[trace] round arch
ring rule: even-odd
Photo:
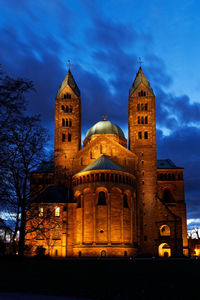
[[[163,243],[159,245],[158,250],[159,257],[166,257],[166,258],[171,256],[171,250],[170,246],[166,243]]]

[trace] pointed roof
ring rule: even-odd
[[[115,170],[125,172],[127,173],[127,171],[126,171],[118,165],[110,160],[107,156],[103,155],[95,161],[90,164],[81,171],[79,172],[81,173],[93,170]]]
[[[141,67],[140,67],[137,73],[134,81],[130,89],[129,90],[129,95],[131,95],[139,85],[142,81],[143,83],[153,94],[153,91],[148,80],[146,78],[143,72]]]
[[[161,160],[157,160],[157,168],[160,169],[182,169],[182,167],[177,166],[169,159],[159,159]]]
[[[70,87],[77,96],[80,97],[80,91],[74,79],[70,69],[69,69],[67,74],[65,78],[59,88],[58,93],[57,91],[57,96],[59,96],[59,95],[63,89],[64,89],[66,85],[69,85]]]

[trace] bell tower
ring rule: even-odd
[[[78,151],[80,150],[81,144],[81,104],[80,91],[76,83],[70,70],[70,68],[64,80],[60,86],[58,91],[55,102],[55,135],[54,156],[55,168],[61,168],[65,170],[70,173],[72,172],[72,165],[73,159]]]
[[[141,66],[136,75],[136,77],[129,91],[128,117],[129,147],[130,151],[134,152],[138,157],[137,182],[137,198],[139,209],[140,219],[142,220],[140,223],[140,239],[138,242],[141,254],[154,254],[155,234],[155,202],[156,188],[157,166],[156,143],[156,130],[155,107],[155,97],[152,89],[143,72]]]

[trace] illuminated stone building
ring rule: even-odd
[[[37,196],[33,196],[33,201],[28,217],[27,228],[31,230],[27,236],[26,243],[31,254],[35,254],[39,246],[45,248],[47,253],[53,256],[72,257],[88,256],[92,257],[103,256],[115,256],[119,257],[140,255],[147,256],[174,256],[187,255],[188,247],[187,241],[186,212],[184,193],[183,168],[176,166],[170,159],[157,160],[156,149],[155,95],[140,66],[129,92],[128,115],[128,149],[127,141],[121,128],[105,119],[97,123],[88,130],[81,149],[81,100],[80,91],[74,79],[70,70],[68,72],[58,91],[55,102],[55,150],[54,162],[46,163],[36,172],[31,175],[31,191],[39,191]]]

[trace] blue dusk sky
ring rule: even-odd
[[[190,0],[84,0],[0,0],[0,63],[3,69],[8,75],[33,80],[36,91],[28,95],[29,104],[28,109],[31,113],[40,113],[43,125],[49,128],[53,143],[54,119],[54,101],[59,85],[65,77],[68,68],[67,61],[71,59],[71,70],[81,91],[82,99],[82,127],[83,139],[88,128],[101,119],[104,113],[108,114],[108,119],[122,127],[127,137],[127,124],[128,92],[139,67],[138,58],[142,57],[142,68],[156,95],[157,139],[158,158],[162,159],[169,158],[177,165],[186,168],[184,173],[188,221],[191,227],[193,224],[200,225],[200,78],[199,74],[200,66],[199,54],[200,50],[200,1]]]

